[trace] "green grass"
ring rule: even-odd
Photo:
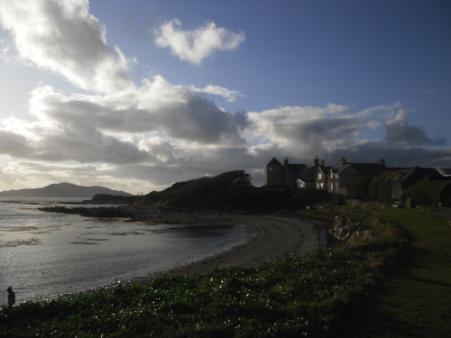
[[[0,311],[0,337],[66,337],[70,336],[85,337],[136,337],[295,337],[309,336],[320,337],[333,337],[343,321],[349,317],[349,311],[363,300],[380,276],[378,268],[369,263],[393,256],[399,245],[398,241],[376,240],[362,244],[349,245],[303,258],[288,257],[253,268],[246,269],[238,268],[219,269],[203,275],[167,276],[159,277],[148,283],[137,283],[62,297],[48,302],[31,302]]]
[[[405,252],[401,263],[397,268],[386,275],[366,307],[363,308],[356,320],[358,330],[352,334],[357,337],[451,337],[451,227],[444,221],[432,216],[430,209],[382,209],[377,212],[389,220],[403,226],[411,236],[411,245]]]
[[[232,268],[220,269],[204,275],[161,276],[148,283],[135,283],[66,296],[47,302],[32,302],[0,311],[0,337],[65,337],[69,336],[88,337],[122,337],[133,336],[156,337],[297,337],[305,336],[328,337],[451,337],[451,228],[446,222],[432,216],[430,209],[381,209],[371,205],[358,207],[342,206],[340,213],[351,214],[358,220],[367,218],[376,235],[376,239],[362,243],[351,243],[304,258],[288,257],[250,269]],[[390,225],[394,223],[401,225],[411,237],[407,250],[400,229]],[[324,210],[324,218],[330,217],[330,212]]]

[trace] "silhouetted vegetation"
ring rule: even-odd
[[[93,197],[93,198],[89,200],[83,201],[84,204],[131,204],[135,202],[138,197],[136,196],[124,196],[118,195],[102,194],[98,194]]]
[[[321,202],[330,199],[331,195],[327,191],[312,190],[308,189],[302,190],[292,190],[284,186],[276,187],[255,187],[251,185],[249,175],[243,171],[232,171],[213,177],[205,177],[184,182],[176,183],[170,187],[160,192],[152,192],[137,200],[135,206],[140,207],[163,208],[194,210],[223,210],[246,211],[262,211],[269,212],[282,209],[296,209]]]
[[[411,199],[413,205],[430,206],[436,206],[440,203],[446,206],[451,206],[451,204],[447,204],[451,201],[451,181],[447,180],[422,180],[406,191],[405,196]]]

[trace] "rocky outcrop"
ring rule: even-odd
[[[335,216],[334,220],[328,230],[328,235],[341,242],[354,241],[366,241],[372,239],[374,236],[373,230],[369,228],[361,222],[352,220],[348,217],[344,216]]]

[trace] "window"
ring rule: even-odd
[[[318,173],[317,177],[318,175],[318,179],[322,179],[322,173]]]
[[[306,186],[305,182],[304,182],[300,179],[298,179],[297,182],[297,187],[300,189],[304,189]]]

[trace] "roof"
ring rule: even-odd
[[[384,170],[385,166],[380,163],[348,163],[339,169],[339,173],[343,172],[349,168],[353,168],[362,175],[367,176],[373,176],[378,174],[383,170]]]
[[[302,178],[307,170],[308,172],[308,167],[304,164],[289,164],[291,163],[285,165],[285,166],[290,173],[292,175],[298,178]]]
[[[301,179],[306,182],[311,182],[315,180],[316,168],[317,167],[309,167],[311,168],[306,167],[306,169],[300,176]]]
[[[436,169],[439,173],[441,176],[446,177],[451,177],[451,168],[436,168]]]
[[[279,166],[283,165],[275,158],[272,158],[268,163],[267,165],[269,166],[270,165],[281,165]]]

